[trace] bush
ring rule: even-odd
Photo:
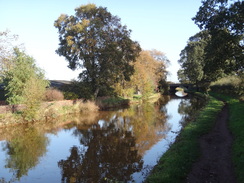
[[[94,102],[90,101],[85,101],[87,102],[81,102],[77,105],[79,105],[79,108],[80,112],[89,112],[87,111],[91,112],[94,112],[99,110],[99,108]]]
[[[230,76],[229,76],[222,78],[215,82],[211,83],[210,87],[211,91],[223,94],[233,95],[240,96],[244,95],[244,81],[241,77],[234,75]]]
[[[64,96],[62,92],[56,89],[47,89],[45,93],[45,99],[43,100],[48,101],[53,101],[64,100]]]
[[[79,98],[79,97],[76,93],[72,92],[63,92],[64,96],[64,99],[67,100],[74,100]]]

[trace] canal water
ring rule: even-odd
[[[67,116],[61,119],[57,119],[44,123],[26,124],[0,129],[0,183],[14,182],[29,183],[50,183],[67,182],[71,183],[80,182],[143,182],[158,160],[174,141],[177,135],[182,128],[204,104],[203,100],[196,98],[180,98],[169,96],[164,96],[154,103],[146,102],[134,105],[129,108],[112,111],[105,111],[72,116]]]

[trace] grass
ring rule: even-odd
[[[53,119],[57,118],[57,117],[69,114],[82,113],[94,112],[99,110],[99,107],[94,103],[96,102],[88,101],[77,100],[74,104],[70,105],[66,104],[67,105],[61,105],[57,104],[57,106],[55,102],[51,103],[47,106],[44,106],[40,108],[37,112],[38,114],[36,118],[31,120],[34,121],[39,121]],[[0,126],[3,125],[13,124],[26,122],[22,115],[22,111],[19,111],[15,113],[7,112],[9,113],[0,114]]]
[[[232,97],[220,94],[211,94],[213,95],[220,98],[225,101],[226,101],[229,106],[230,112],[229,123],[229,127],[233,135],[234,139],[233,145],[232,148],[232,159],[234,164],[236,176],[238,182],[244,182],[244,133],[243,134],[244,126],[244,111],[243,113],[244,107],[244,102]]]
[[[157,182],[177,183],[186,181],[186,178],[192,167],[193,162],[195,162],[200,155],[200,149],[198,141],[199,137],[204,134],[208,133],[213,126],[215,121],[218,114],[221,110],[224,103],[220,101],[215,98],[210,96],[207,104],[205,108],[199,113],[199,117],[194,121],[186,125],[186,126],[181,132],[177,138],[175,143],[172,144],[168,150],[160,159],[157,165],[147,179],[146,182],[152,183]]]

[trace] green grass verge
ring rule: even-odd
[[[215,98],[210,96],[207,104],[203,110],[199,113],[199,117],[194,121],[187,124],[185,128],[181,132],[179,136],[177,137],[176,142],[172,144],[168,151],[161,157],[157,165],[152,172],[147,178],[146,182],[153,183],[158,182],[177,183],[186,181],[186,177],[190,171],[192,167],[192,165],[197,159],[200,155],[200,147],[198,141],[199,137],[209,132],[212,128],[215,122],[217,116],[221,109],[224,104],[223,102],[218,100]]]
[[[229,123],[229,127],[234,138],[234,140],[232,148],[232,159],[234,164],[236,176],[237,178],[237,182],[244,182],[244,132],[243,134],[244,126],[244,102],[239,101],[239,100],[232,97],[220,94],[212,94],[213,96],[218,97],[225,101],[226,101],[229,106],[230,112]]]

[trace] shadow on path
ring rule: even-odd
[[[228,122],[229,112],[227,104],[225,104],[216,121],[215,127],[207,134],[203,136],[199,139],[201,150],[201,156],[198,162],[194,163],[193,167],[190,173],[187,178],[187,182],[190,183],[234,183],[236,182],[233,165],[231,159],[231,147],[233,139],[231,134],[228,128]]]

